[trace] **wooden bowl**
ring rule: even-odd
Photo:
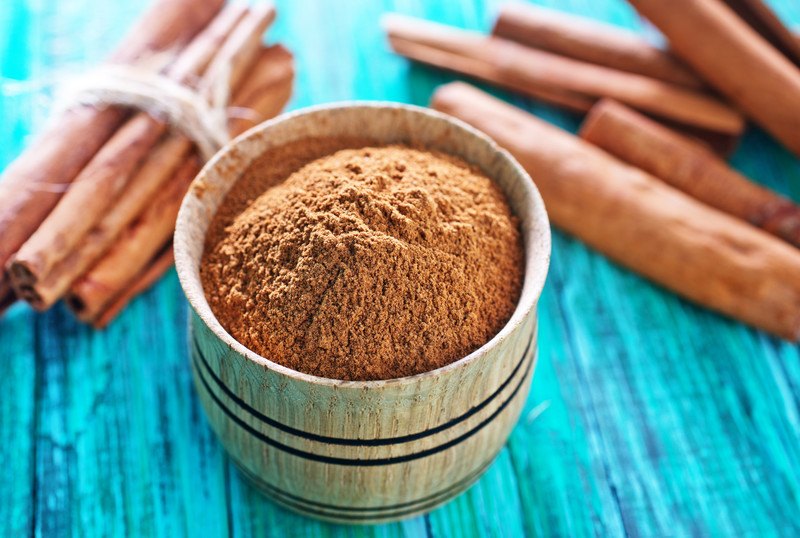
[[[256,127],[225,146],[203,169],[184,200],[177,223],[174,245],[179,278],[190,304],[190,343],[194,381],[209,421],[233,461],[256,486],[280,504],[313,517],[347,523],[367,523],[399,519],[431,510],[465,490],[486,470],[504,444],[525,402],[536,361],[536,305],[544,283],[550,257],[550,230],[544,205],[531,179],[518,163],[484,134],[449,116],[419,107],[379,103],[352,103],[317,107],[285,115]],[[299,139],[318,136],[360,136],[382,143],[398,142],[419,144],[458,156],[479,166],[505,190],[515,214],[521,219],[526,258],[522,295],[510,321],[490,342],[455,363],[419,375],[383,381],[343,381],[317,377],[289,369],[247,349],[226,332],[208,306],[198,273],[208,225],[226,194],[256,157],[268,148]]]

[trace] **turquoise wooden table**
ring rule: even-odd
[[[106,330],[98,333],[75,322],[62,306],[41,316],[19,305],[0,321],[0,535],[282,536],[522,536],[793,536],[800,535],[800,362],[797,346],[786,344],[689,304],[617,266],[563,234],[555,232],[552,269],[540,307],[541,354],[528,404],[506,448],[482,479],[465,494],[427,516],[379,527],[336,527],[300,517],[273,504],[244,482],[222,451],[203,416],[191,383],[185,332],[186,306],[173,271]],[[279,2],[279,20],[269,39],[283,41],[297,54],[298,80],[291,108],[344,99],[374,99],[426,104],[434,88],[454,77],[406,62],[390,53],[377,22],[382,11],[398,11],[469,28],[488,30],[496,2],[457,2],[322,0],[315,2]],[[90,0],[5,0],[0,3],[0,168],[4,167],[43,122],[53,81],[101,58],[147,1],[105,2]],[[759,130],[750,130],[733,162],[739,169],[800,201],[800,163]],[[642,28],[638,18],[622,0],[550,0],[547,4],[630,27]],[[578,126],[578,117],[504,93],[498,94],[570,130]],[[774,5],[791,24],[800,25],[800,2],[785,0]]]

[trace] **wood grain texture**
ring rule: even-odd
[[[136,301],[103,333],[79,326],[62,307],[42,316],[16,305],[0,323],[0,343],[5,355],[0,366],[0,461],[6,463],[0,483],[0,535],[53,534],[60,529],[77,535],[394,537],[505,536],[793,536],[800,532],[800,359],[798,349],[693,306],[627,272],[573,240],[555,232],[552,267],[540,306],[540,356],[529,399],[507,446],[481,480],[465,494],[427,516],[395,524],[357,529],[313,521],[278,507],[252,488],[225,457],[202,413],[191,382],[185,335],[186,309],[174,272]],[[448,2],[348,2],[321,0],[311,9],[307,3],[279,2],[274,37],[298,54],[298,83],[292,108],[344,99],[377,99],[426,104],[435,87],[456,77],[414,64],[390,54],[377,23],[381,12],[391,10],[485,32],[500,1]],[[0,1],[0,167],[5,166],[44,119],[42,101],[49,93],[35,83],[55,70],[99,60],[146,1],[108,2],[42,0],[36,9],[24,0]],[[732,165],[792,198],[800,201],[800,164],[761,130],[748,131]],[[621,0],[542,0],[538,3],[641,30],[634,12]],[[575,132],[577,117],[506,93],[497,94]],[[800,3],[782,0],[771,3],[792,26],[800,25]]]

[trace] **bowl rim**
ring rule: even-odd
[[[306,107],[282,114],[253,127],[231,140],[204,165],[193,181],[181,204],[176,223],[174,238],[175,265],[182,290],[193,311],[214,335],[231,349],[251,361],[277,373],[306,383],[331,387],[362,389],[412,384],[460,369],[477,360],[512,335],[536,306],[543,290],[551,259],[551,234],[548,216],[541,194],[527,172],[513,156],[482,131],[455,117],[426,107],[387,101],[358,101],[348,100]],[[421,114],[448,123],[466,136],[476,139],[510,165],[515,179],[522,187],[526,204],[532,205],[530,230],[537,235],[528,239],[525,246],[525,265],[527,269],[531,255],[535,257],[532,274],[525,273],[520,297],[512,315],[502,328],[486,343],[463,357],[439,368],[408,376],[379,380],[340,380],[308,374],[277,363],[253,351],[237,340],[222,326],[207,301],[199,274],[187,249],[190,240],[189,204],[206,205],[198,192],[205,190],[201,184],[209,172],[246,140],[260,136],[279,125],[302,117],[340,109],[400,110],[405,114]],[[196,284],[201,293],[198,295],[186,289],[190,282]],[[530,252],[529,244],[539,245],[535,252]],[[528,278],[534,278],[529,288],[526,282]]]

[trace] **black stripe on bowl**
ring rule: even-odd
[[[468,431],[440,445],[417,452],[398,456],[375,458],[347,458],[323,455],[305,451],[282,443],[266,435],[246,422],[227,407],[212,390],[201,368],[193,361],[194,369],[207,393],[215,404],[234,422],[246,431],[263,442],[279,450],[301,458],[327,464],[363,467],[389,465],[408,462],[434,455],[449,449],[469,439],[494,420],[515,398],[530,372],[534,359],[525,360],[526,355],[523,355],[523,361],[527,364],[523,373],[512,392],[493,413]],[[526,351],[531,350],[529,345]]]
[[[480,403],[472,407],[463,414],[437,426],[416,433],[393,437],[366,439],[343,438],[321,435],[294,428],[265,415],[250,405],[230,389],[224,382],[213,370],[208,362],[197,341],[193,336],[192,341],[195,352],[194,356],[199,358],[205,370],[214,382],[228,398],[259,421],[289,434],[294,435],[310,440],[323,443],[346,446],[384,446],[409,442],[421,439],[439,433],[455,426],[468,419],[483,409],[499,396],[512,381],[519,371],[535,339],[531,337],[521,357],[508,377],[493,393]]]
[[[428,510],[449,500],[470,487],[490,466],[494,462],[494,457],[465,477],[447,488],[413,501],[378,507],[358,507],[334,505],[310,500],[287,492],[268,483],[247,469],[235,459],[230,458],[242,474],[257,487],[263,490],[277,501],[300,512],[315,516],[351,521],[362,521],[403,517]]]

